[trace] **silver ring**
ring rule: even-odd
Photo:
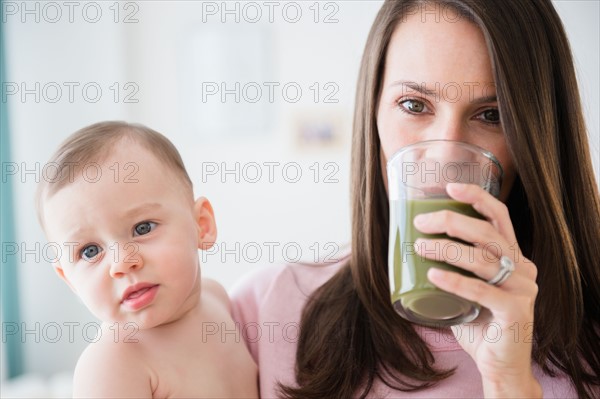
[[[494,277],[487,281],[487,283],[495,286],[499,286],[505,282],[515,270],[515,264],[511,259],[506,256],[502,256],[500,259],[500,269]]]

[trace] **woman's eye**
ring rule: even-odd
[[[421,101],[415,100],[408,99],[410,100],[406,100],[399,102],[399,105],[406,110],[412,113],[422,113],[426,108],[425,104]]]
[[[483,111],[480,115],[480,119],[484,122],[492,124],[499,124],[500,122],[500,117],[499,110],[497,109],[490,109]]]
[[[95,244],[91,244],[83,248],[80,253],[82,258],[88,261],[90,261],[94,259],[102,250],[99,246]]]
[[[156,225],[156,223],[152,222],[144,222],[137,224],[134,229],[134,236],[137,235],[144,235],[149,233]]]

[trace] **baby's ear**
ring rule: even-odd
[[[65,275],[63,269],[58,262],[54,262],[53,265],[54,270],[59,277],[64,281],[75,294],[77,294],[76,290]]]
[[[213,209],[209,201],[204,197],[199,197],[194,204],[194,215],[198,229],[198,249],[206,250],[212,247],[216,241],[217,233],[217,229]]]

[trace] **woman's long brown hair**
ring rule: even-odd
[[[281,392],[287,398],[333,398],[366,397],[377,378],[390,387],[405,391],[422,389],[446,378],[455,371],[435,369],[431,351],[410,324],[395,314],[390,301],[387,263],[389,210],[382,172],[380,144],[376,124],[376,115],[388,44],[395,27],[417,6],[451,7],[480,27],[485,37],[492,63],[502,123],[507,143],[519,174],[507,202],[521,251],[537,265],[539,293],[536,301],[533,358],[549,375],[558,369],[569,376],[580,398],[592,398],[600,383],[600,202],[593,170],[570,48],[563,26],[550,0],[443,0],[437,1],[387,0],[374,21],[365,48],[358,81],[352,142],[352,254],[348,263],[332,278],[313,293],[303,311],[301,325],[311,327],[301,329],[296,356],[296,386],[280,386]]]

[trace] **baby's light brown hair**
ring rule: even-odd
[[[67,138],[60,146],[47,163],[48,169],[52,169],[52,177],[44,176],[37,188],[35,199],[38,221],[45,230],[43,208],[43,201],[53,195],[73,181],[80,175],[85,167],[93,163],[99,164],[106,160],[111,151],[116,145],[133,143],[138,144],[147,150],[170,169],[189,193],[190,198],[193,202],[193,186],[180,155],[175,146],[163,135],[141,124],[132,124],[120,121],[106,121],[90,125],[79,130]]]

